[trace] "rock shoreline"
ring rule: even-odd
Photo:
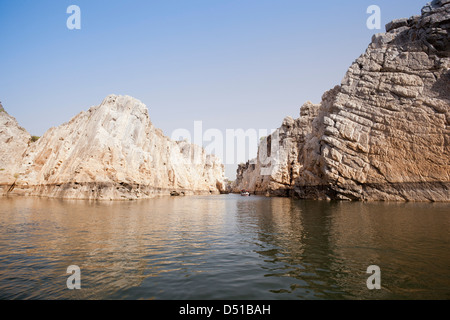
[[[0,194],[6,197],[35,197],[55,199],[74,200],[124,201],[133,200],[148,199],[163,196],[168,196],[174,192],[188,196],[199,195],[218,195],[222,193],[217,190],[212,191],[200,190],[179,189],[175,190],[171,188],[157,188],[147,185],[135,185],[105,182],[93,182],[89,183],[67,183],[55,185],[40,185],[36,186],[20,185],[16,186],[7,184],[0,185]]]

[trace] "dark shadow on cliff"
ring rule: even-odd
[[[438,97],[441,99],[445,99],[448,100],[450,106],[450,70],[447,70],[435,83],[431,88],[432,91],[438,93]]]

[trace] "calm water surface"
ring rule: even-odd
[[[163,198],[134,202],[107,203],[16,198],[0,200],[0,299],[450,299],[450,204],[316,202],[285,199],[225,195],[204,197]],[[366,285],[366,268],[372,264],[381,267],[381,290],[369,291]],[[81,290],[67,290],[67,267],[71,265],[78,265],[81,269]]]

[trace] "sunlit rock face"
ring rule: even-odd
[[[430,2],[422,11],[422,15],[393,21],[386,26],[387,33],[375,35],[366,52],[352,64],[341,84],[325,94],[313,120],[308,120],[291,132],[289,144],[282,139],[279,145],[281,157],[271,161],[280,164],[281,171],[274,170],[271,174],[264,174],[257,168],[262,154],[270,153],[262,142],[259,157],[253,166],[241,166],[238,171],[238,178],[234,189],[247,188],[254,192],[272,195],[286,195],[308,199],[379,200],[394,201],[450,201],[450,133],[448,125],[450,118],[450,0]],[[286,131],[286,123],[282,123],[281,131]],[[264,181],[262,187],[252,181]],[[294,120],[294,127],[301,120]]]
[[[22,158],[31,141],[31,137],[29,133],[18,124],[15,118],[11,116],[6,112],[0,103],[0,181],[5,184],[5,188],[12,185],[16,179],[20,167],[22,162]],[[0,187],[0,195],[4,187]]]
[[[172,141],[151,123],[147,107],[141,102],[131,97],[110,95],[101,104],[77,115],[67,123],[49,130],[36,142],[31,144],[23,154],[19,175],[15,182],[15,188],[10,194],[32,195],[56,198],[79,199],[115,200],[148,198],[159,195],[168,195],[173,191],[188,194],[215,194],[220,192],[224,186],[224,168],[219,159],[211,155],[207,155],[201,147],[184,142]]]
[[[306,137],[311,134],[313,120],[317,116],[320,106],[307,102],[301,109],[300,118],[294,120],[292,117],[288,117],[283,120],[282,126],[268,137],[262,140],[258,152],[258,158],[243,164],[239,165],[237,172],[237,178],[233,186],[233,192],[238,192],[244,189],[258,194],[262,194],[274,196],[288,196],[290,195],[296,180],[300,176],[303,166],[304,157],[308,156],[304,149]]]

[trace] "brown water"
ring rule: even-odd
[[[0,299],[450,299],[450,204],[313,202],[274,198],[225,196],[163,198],[134,202],[111,202],[107,203],[16,198],[0,198]],[[78,265],[81,269],[81,290],[68,290],[66,269],[71,265]],[[366,269],[371,265],[378,265],[381,269],[381,290],[368,290]]]

